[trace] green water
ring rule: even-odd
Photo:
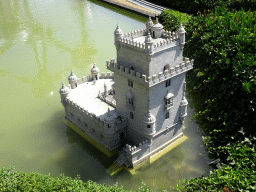
[[[179,179],[190,178],[207,175],[209,171],[207,155],[201,140],[201,133],[197,133],[197,125],[186,119],[184,132],[189,139],[159,160],[152,164],[137,170],[136,175],[123,171],[112,177],[105,172],[109,166],[108,159],[87,143],[63,123],[64,109],[60,102],[59,89],[63,80],[67,86],[71,68],[79,78],[89,74],[94,60],[101,72],[107,72],[105,61],[116,57],[116,51],[114,45],[114,37],[113,33],[118,23],[124,33],[135,29],[144,28],[145,19],[139,18],[98,2],[93,2],[81,0],[0,0],[0,80],[1,84],[0,97],[0,167],[14,166],[27,172],[32,171],[56,176],[62,173],[73,178],[79,174],[83,181],[91,180],[101,183],[113,184],[117,182],[123,185],[125,189],[137,189],[143,179],[149,188],[158,188],[169,189],[169,185],[176,185]],[[189,116],[193,113],[189,109]]]

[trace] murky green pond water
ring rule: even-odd
[[[152,164],[137,170],[135,175],[131,175],[129,172],[123,171],[112,177],[105,173],[110,164],[105,161],[105,157],[82,139],[63,123],[64,109],[60,102],[59,89],[63,80],[68,85],[67,79],[72,68],[79,78],[89,74],[94,60],[101,72],[107,72],[105,61],[116,57],[116,51],[114,45],[114,37],[113,33],[118,22],[124,33],[144,27],[145,20],[130,16],[114,8],[85,0],[0,0],[0,79],[1,83],[0,100],[0,167],[14,166],[27,172],[32,171],[56,176],[62,173],[73,178],[79,174],[83,181],[91,180],[111,185],[117,182],[127,189],[137,189],[143,179],[149,188],[158,188],[169,189],[169,186],[177,184],[179,179],[191,178],[209,174],[209,169],[207,156],[201,140],[201,133],[198,133],[197,126],[187,118],[185,122],[186,128],[184,132],[188,139],[183,143],[157,161]],[[193,112],[189,110],[189,117]]]

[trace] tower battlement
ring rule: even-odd
[[[153,77],[148,77],[145,75],[130,69],[131,68],[126,67],[115,62],[115,59],[111,59],[110,61],[106,61],[107,65],[107,69],[108,69],[123,76],[132,80],[147,87],[150,87],[162,82],[166,80],[174,77],[189,70],[193,68],[193,64],[194,60],[190,60],[189,58],[185,58],[185,61],[182,61],[180,64],[170,68],[170,69],[160,73],[152,76]]]

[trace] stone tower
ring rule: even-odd
[[[141,29],[123,34],[118,24],[114,33],[115,37],[115,44],[117,52],[117,62],[113,58],[110,62],[106,61],[108,69],[114,72],[115,86],[116,111],[127,115],[128,121],[127,135],[136,143],[140,142],[147,139],[151,146],[151,150],[155,150],[165,145],[171,140],[182,133],[182,125],[186,116],[187,101],[185,97],[185,72],[192,69],[192,63],[187,59],[183,60],[183,50],[185,42],[185,31],[181,23],[177,33],[163,30],[163,26],[159,23],[157,17],[155,25],[150,18],[146,24],[146,29]]]

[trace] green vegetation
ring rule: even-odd
[[[69,192],[67,191],[74,192],[78,191],[89,192],[126,192],[122,187],[118,187],[117,183],[113,186],[109,186],[105,184],[101,185],[93,181],[89,181],[85,183],[80,180],[78,175],[75,179],[61,175],[58,177],[52,177],[49,175],[45,175],[37,173],[29,172],[31,173],[26,173],[22,171],[18,171],[13,168],[2,168],[0,171],[0,191],[6,192],[15,191],[62,191]],[[151,192],[155,190],[150,190],[146,187],[144,181],[136,192]]]
[[[163,10],[160,16],[159,17],[159,22],[163,24],[164,28],[164,29],[168,29],[170,31],[176,31],[178,28],[181,22],[184,24],[188,23],[191,16],[186,13],[180,13],[179,11],[169,10]]]
[[[256,8],[256,1],[254,0],[160,0],[162,1],[156,0],[149,0],[150,2],[167,7],[173,9],[190,14],[193,14],[195,17],[199,11],[203,12],[203,10],[214,10],[216,6],[217,7],[219,6],[226,5],[227,10],[238,10],[243,9],[246,11],[251,10],[255,10]]]
[[[179,185],[177,189],[183,191],[256,191],[256,155],[255,151],[256,135],[255,131],[256,121],[256,53],[256,11],[245,11],[239,9],[247,4],[235,7],[234,5],[245,1],[225,1],[223,5],[211,10],[198,11],[198,17],[191,17],[188,23],[185,24],[186,34],[186,44],[184,50],[184,56],[195,59],[194,69],[187,73],[187,94],[190,105],[195,111],[194,118],[196,122],[205,133],[204,142],[208,148],[210,159],[215,159],[220,158],[222,163],[222,167],[211,171],[209,177],[202,177],[183,181],[183,185]],[[178,22],[174,19],[170,19],[168,24],[163,23],[168,30],[177,27]],[[173,18],[173,15],[166,16],[166,12],[162,12],[164,18]],[[217,4],[222,1],[212,1]]]

